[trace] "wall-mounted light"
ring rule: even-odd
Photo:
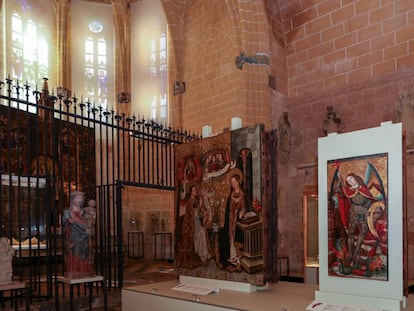
[[[177,95],[182,94],[184,93],[186,89],[185,84],[185,82],[183,82],[175,81],[173,87],[173,95]]]
[[[235,130],[238,129],[242,127],[242,119],[238,117],[233,117],[231,120],[231,130]]]
[[[212,127],[209,125],[204,125],[202,128],[202,137],[204,138],[210,136],[212,132]]]

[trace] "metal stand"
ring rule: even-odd
[[[159,231],[154,233],[154,259],[168,260],[172,258],[172,233],[170,232]],[[169,253],[167,258],[167,256],[167,247],[169,247]],[[157,251],[159,248],[159,253],[160,257],[158,257],[158,253]]]
[[[128,257],[131,258],[143,258],[144,256],[144,233],[140,231],[129,231],[128,234]]]

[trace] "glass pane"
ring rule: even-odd
[[[13,31],[17,32],[22,33],[22,22],[20,17],[17,13],[13,13],[12,16],[11,23],[11,27]]]
[[[101,55],[106,55],[106,43],[104,39],[100,39],[98,42],[98,54]]]
[[[93,40],[89,38],[88,37],[85,41],[85,53],[92,54],[94,53],[94,49]]]

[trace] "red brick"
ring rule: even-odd
[[[285,14],[290,13],[287,15],[291,16],[295,15],[301,12],[302,11],[301,4],[301,0],[289,0],[291,1],[287,1],[279,2],[280,6],[280,11],[281,9],[282,14]]]
[[[330,28],[326,30],[321,32],[322,43],[323,42],[327,41],[340,37],[341,35],[342,37],[344,33],[343,24],[338,24],[338,25],[330,27]]]
[[[317,58],[316,58],[304,63],[299,65],[298,68],[298,70],[301,75],[306,74],[312,71],[314,71],[319,67],[322,61],[321,62],[321,57]]]
[[[344,61],[345,57],[345,52],[344,50],[340,50],[340,51],[335,52],[324,56],[324,63],[326,64],[330,64],[338,62]]]
[[[411,40],[407,43],[409,43],[409,50],[408,50],[410,54],[413,54],[414,52],[414,40]]]
[[[369,22],[369,18],[368,14],[364,14],[353,18],[349,20],[344,22],[345,30],[346,33],[349,32],[355,31],[364,27],[368,26]]]
[[[380,7],[380,0],[360,0],[362,1],[358,1],[355,3],[355,7],[356,15],[359,15],[367,12]]]
[[[365,67],[351,72],[348,72],[347,75],[348,83],[354,83],[362,81],[369,80],[371,77],[371,72],[369,67]]]
[[[396,32],[396,43],[400,43],[404,41],[410,41],[408,40],[414,39],[414,25],[410,25],[409,27],[402,29]]]
[[[341,4],[341,1],[339,0],[329,0],[317,6],[318,15],[321,16],[322,16],[340,8]]]
[[[309,82],[308,77],[307,75],[302,75],[304,76],[299,76],[295,78],[290,79],[289,82],[289,87],[293,87],[294,88],[298,86],[302,86],[307,84]]]
[[[378,52],[369,53],[369,54],[362,56],[358,58],[358,67],[363,67],[379,63],[383,61],[383,53],[382,51],[378,51]]]
[[[310,9],[310,10],[302,12],[300,14],[293,16],[292,20],[293,28],[295,28],[299,27],[312,20],[317,17],[316,10],[314,9]]]
[[[394,33],[389,33],[389,34],[381,36],[372,40],[371,43],[371,50],[374,51],[381,49],[385,49],[384,48],[393,46],[395,43],[394,37]]]
[[[399,14],[401,15],[393,16],[393,17],[383,21],[383,32],[386,33],[400,29],[407,25],[407,21],[406,14]]]
[[[288,32],[292,30],[293,30],[292,19],[288,18],[282,21],[283,27],[284,28],[286,32]]]
[[[317,46],[308,50],[308,59],[312,59],[316,57],[325,55],[333,52],[334,48],[333,47],[333,43],[331,42],[327,42],[327,43]]]
[[[318,2],[322,2],[325,0],[315,0],[313,1],[301,1],[302,9],[304,11],[305,11],[309,9],[315,7],[313,6],[317,7],[318,3]]]
[[[359,44],[347,48],[347,57],[358,57],[362,55],[364,55],[370,52],[370,43],[367,41],[366,41]]]
[[[363,42],[361,41],[369,40],[378,36],[381,35],[382,31],[382,27],[380,23],[367,27],[362,29],[360,29],[357,33],[357,38],[358,42]]]
[[[315,80],[315,79],[310,81],[313,81],[311,82],[307,85],[306,86],[304,92],[305,90],[305,94],[307,93],[311,94],[315,92],[315,90],[321,90],[325,89],[325,83],[323,79]]]
[[[341,87],[346,84],[346,74],[341,74],[334,77],[332,77],[326,81],[326,88],[336,88]]]
[[[341,62],[337,62],[335,65],[335,70],[336,74],[340,74],[352,71],[357,69],[358,67],[358,62],[357,58],[352,58],[354,59],[346,59]]]
[[[294,42],[296,40],[301,39],[305,37],[305,34],[304,27],[300,27],[300,28],[295,29],[286,33],[286,40],[287,44]]]
[[[332,13],[331,14],[332,24],[335,25],[338,23],[345,22],[343,21],[348,20],[355,16],[354,8],[355,7],[351,4],[336,11]]]
[[[327,28],[330,26],[330,17],[327,15],[325,15],[325,16],[311,21],[305,25],[306,34],[309,35]]]
[[[389,47],[384,50],[384,60],[388,60],[400,57],[408,54],[408,47],[407,42],[403,42],[403,43],[393,46]]]
[[[396,16],[397,14],[406,13],[406,12],[414,9],[414,1],[410,0],[398,0],[393,2],[395,2],[395,12]]]
[[[372,75],[374,78],[378,76],[383,76],[381,75],[393,73],[395,72],[395,60],[391,60],[386,62],[377,64],[372,67]]]
[[[356,1],[354,0],[342,0],[342,6],[345,6],[354,2]]]
[[[388,4],[390,5],[383,6],[370,12],[369,13],[369,17],[370,23],[377,23],[382,21],[388,18],[393,16],[393,4]]]
[[[414,66],[414,55],[410,54],[412,55],[406,55],[408,56],[401,57],[397,59],[397,68],[398,70],[404,68],[406,68]]]
[[[301,51],[301,52],[287,57],[287,62],[289,66],[291,66],[297,64],[306,62],[307,59],[307,55],[306,51]]]
[[[294,44],[289,44],[288,46],[287,44],[286,51],[288,56],[291,55],[295,54],[296,53]]]
[[[344,48],[354,45],[356,42],[356,34],[357,33],[353,32],[341,37],[334,40],[334,46],[335,50],[343,49]]]
[[[295,42],[295,50],[298,51],[304,50],[308,48],[313,47],[321,43],[320,34],[318,33],[313,35],[312,35],[301,40]]]

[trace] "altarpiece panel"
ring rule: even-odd
[[[262,126],[256,125],[178,146],[176,152],[176,183],[177,187],[176,198],[176,263],[179,275],[183,275],[263,285],[264,254],[263,215],[261,187],[261,144]]]

